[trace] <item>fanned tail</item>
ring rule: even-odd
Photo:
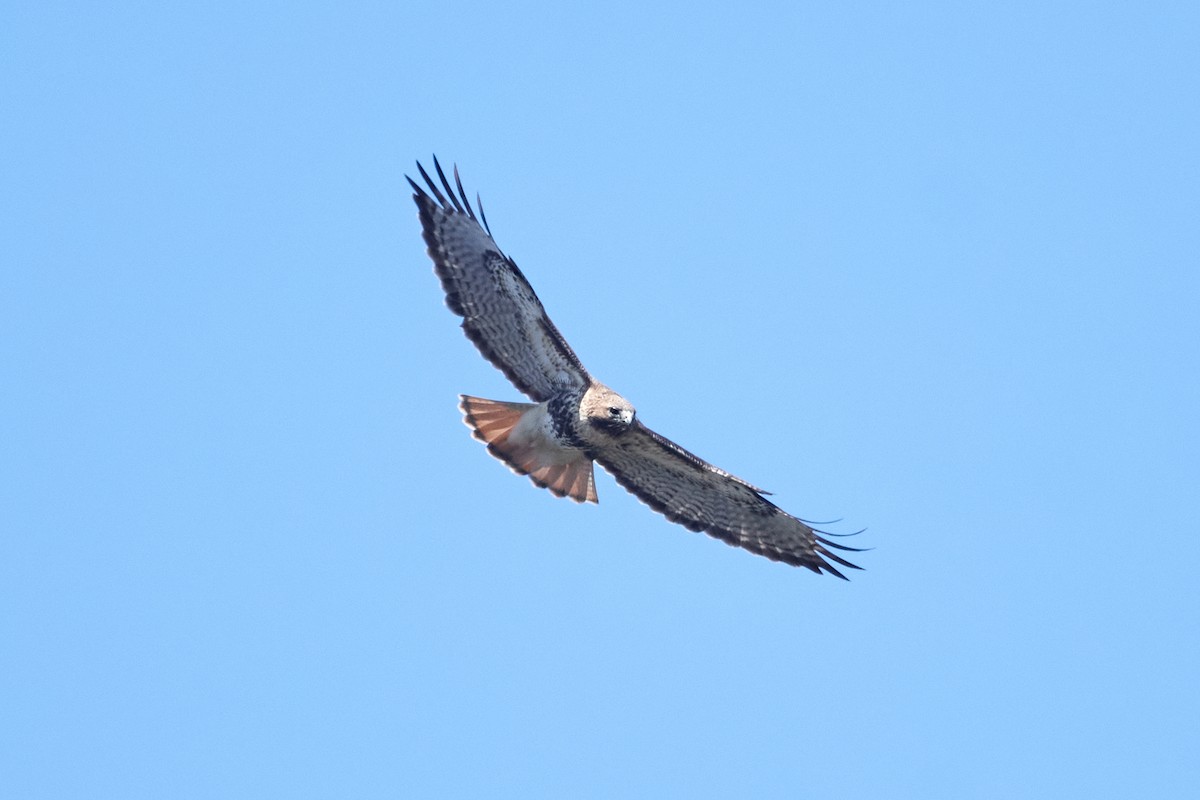
[[[466,423],[472,430],[475,438],[487,444],[489,452],[518,474],[527,475],[538,486],[547,489],[557,496],[569,498],[577,502],[597,502],[592,460],[580,451],[570,450],[548,443],[536,425],[535,415],[545,412],[540,404],[498,401],[462,395],[460,405]]]

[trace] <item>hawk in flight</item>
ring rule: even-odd
[[[435,157],[436,183],[418,162],[425,187],[409,178],[426,242],[450,310],[463,318],[462,329],[484,355],[533,403],[505,402],[462,395],[460,406],[467,424],[495,457],[553,494],[580,502],[597,502],[592,462],[598,462],[626,489],[670,520],[772,560],[846,578],[833,564],[860,569],[831,550],[859,551],[828,540],[803,521],[784,512],[764,497],[767,492],[710,464],[643,425],[627,399],[592,377],[547,315],[536,294],[513,260],[504,255],[493,239],[480,200],[478,217],[467,198],[455,167],[453,188]]]

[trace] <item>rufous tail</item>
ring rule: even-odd
[[[548,441],[534,425],[528,423],[519,429],[522,419],[544,412],[537,404],[498,401],[462,395],[460,405],[466,424],[472,429],[474,438],[486,443],[489,451],[516,473],[529,476],[534,483],[560,497],[568,497],[577,502],[598,502],[595,486],[592,460],[581,451],[568,450]]]

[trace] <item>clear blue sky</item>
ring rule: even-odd
[[[25,4],[0,11],[0,406],[0,796],[18,798],[764,797],[1181,797],[1200,786],[1200,508],[1200,13],[1194,3],[614,4],[557,4]],[[780,506],[872,546],[848,583],[771,563],[666,522],[600,474],[598,507],[559,501],[491,460],[459,421],[456,394],[520,399],[459,332],[430,268],[403,174],[435,151],[482,194],[493,229],[592,373],[629,397],[649,426],[774,494]]]

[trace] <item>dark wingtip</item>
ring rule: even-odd
[[[434,200],[446,210],[457,211],[482,224],[483,229],[491,236],[490,229],[480,196],[477,193],[476,204],[478,208],[478,217],[465,191],[457,166],[453,164],[452,171],[454,182],[452,186],[435,153],[432,157],[436,181],[419,161],[415,162],[420,175],[424,180],[427,186],[421,186],[409,176],[405,176],[414,191],[416,197]]]
[[[823,568],[826,573],[848,582],[850,580],[837,569],[828,564],[824,564]],[[848,565],[857,569],[861,569],[853,565]],[[818,574],[820,574],[820,570],[818,570]]]
[[[455,194],[448,180],[444,171],[435,155],[433,158],[435,169],[448,196],[454,208],[461,213],[466,213]]]
[[[821,559],[823,567],[836,573],[838,571],[830,564],[825,559],[831,560],[844,567],[862,571],[863,568],[851,562],[824,548],[818,548],[818,558]],[[839,574],[839,577],[846,577]]]
[[[484,228],[490,236],[491,234],[490,227],[487,220],[482,203],[481,197],[477,192],[477,206],[478,204],[480,218],[483,224]]]
[[[413,195],[414,199],[430,199],[428,193],[417,183],[409,176],[405,174],[405,178],[412,188],[414,193]]]
[[[822,536],[816,536],[817,540],[826,546],[835,548],[842,551],[851,552],[869,552],[875,548],[862,548],[852,547],[827,540]]]
[[[456,186],[460,197],[468,215],[471,219],[476,220],[476,216],[474,211],[464,190],[456,163],[453,167],[453,173]]]
[[[449,208],[450,204],[446,200],[439,189],[422,164],[418,160],[417,168],[432,194],[441,206]],[[434,158],[436,164],[436,155]]]
[[[835,548],[839,550],[853,552],[865,552],[875,549],[870,547],[853,547],[828,540],[827,536],[844,537],[857,535],[866,529],[847,534],[834,534],[824,530],[814,529],[814,535],[817,540],[824,545]]]

